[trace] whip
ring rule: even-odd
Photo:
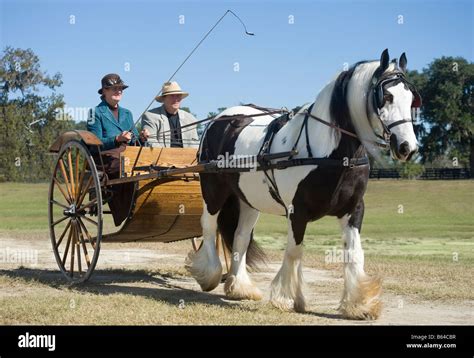
[[[201,39],[188,55],[182,62],[170,77],[167,82],[170,82],[183,66],[193,54],[218,25],[222,21],[226,15],[231,14],[239,20],[243,27],[246,35],[252,36],[256,35],[253,33],[248,31],[244,22],[231,10],[227,10],[218,20],[211,28]],[[148,110],[152,105],[157,97],[162,93],[162,88],[153,98],[150,103],[143,112],[134,123],[134,125],[130,130],[131,132],[138,122],[142,117]],[[140,145],[142,144],[138,141]]]

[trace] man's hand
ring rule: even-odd
[[[118,143],[126,143],[130,141],[132,137],[132,133],[131,133],[127,131],[123,131],[120,135],[116,136],[116,138],[115,138]]]
[[[140,137],[142,140],[143,141],[147,141],[147,140],[150,135],[149,131],[147,129],[143,129],[140,133]]]

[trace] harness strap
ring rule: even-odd
[[[358,136],[356,134],[346,130],[332,123],[326,121],[320,118],[315,116],[310,113],[311,112],[309,108],[306,112],[306,115],[336,130],[354,138],[358,138]]]
[[[363,157],[346,159],[320,158],[300,158],[288,160],[279,161],[273,164],[269,164],[269,168],[277,169],[279,170],[295,166],[311,165],[315,165],[327,167],[345,167],[352,168],[369,164],[369,160],[367,156]],[[259,170],[260,168],[256,169]]]
[[[405,119],[399,120],[388,125],[387,128],[389,130],[394,127],[400,125],[404,123],[408,123],[412,122],[412,121],[411,117],[410,119]]]
[[[358,139],[361,141],[374,144],[385,149],[389,146],[385,143],[381,143],[376,141],[367,140],[363,140],[359,139],[357,135],[356,134],[346,130],[332,123],[326,121],[309,113],[308,116],[326,125],[342,133],[347,135]],[[375,136],[384,141],[386,141],[386,139],[374,132]],[[386,125],[383,123],[382,121],[382,125]]]
[[[246,115],[243,114],[225,115],[218,118],[215,116],[208,117],[204,119],[200,120],[181,126],[181,128],[185,128],[193,126],[196,126],[201,123],[206,122],[230,121],[238,119],[252,118],[257,117],[270,115],[275,114],[281,114],[288,113],[288,111],[284,109],[276,109],[271,111],[267,111],[263,113],[252,114]],[[260,108],[252,107],[258,109],[263,110],[263,107],[258,107]]]
[[[312,104],[306,113],[304,121],[306,141],[306,148],[308,153],[308,157],[311,158],[313,157],[312,150],[311,152],[311,147],[309,142],[308,125],[308,118],[310,113],[312,109],[314,104]]]
[[[266,169],[271,163],[270,161],[272,157],[281,158],[283,154],[288,154],[284,156],[294,155],[295,151],[281,153],[277,153],[277,156],[270,154],[270,150],[275,134],[279,129],[278,127],[282,120],[285,125],[291,118],[290,112],[287,114],[273,120],[267,127],[267,132],[265,136],[261,147],[257,156],[257,160],[266,178],[268,185],[269,192],[273,199],[282,206],[285,210],[286,216],[288,215],[288,210],[280,194],[278,186],[275,179],[274,172],[273,168]],[[267,172],[271,169],[271,175]]]
[[[310,106],[306,111],[305,117],[304,119],[301,127],[296,141],[292,148],[292,151],[296,151],[297,146],[299,142],[303,130],[306,126],[306,130],[305,132],[307,144],[306,147],[309,156],[312,157],[312,154],[311,149],[309,143],[309,137],[307,128],[308,116],[312,114],[309,113],[311,112],[314,105],[314,103],[310,105]],[[290,156],[289,159],[290,159],[294,156]]]
[[[391,73],[383,74],[380,78],[376,78],[381,74],[374,73],[372,80],[372,87],[370,91],[372,95],[367,97],[367,117],[370,118],[369,113],[369,102],[371,97],[372,101],[373,109],[377,112],[377,116],[382,126],[384,132],[382,136],[374,131],[374,135],[389,144],[391,133],[390,129],[401,124],[414,121],[411,119],[403,119],[395,122],[387,126],[382,120],[380,116],[380,110],[383,106],[383,100],[384,86],[389,83],[395,81],[399,81],[407,86],[408,86],[414,97],[412,104],[412,108],[421,106],[421,97],[413,84],[407,80],[405,73],[404,73],[397,70]],[[384,146],[388,148],[388,144]]]
[[[261,147],[258,154],[257,158],[260,162],[260,160],[268,160],[267,157],[270,151],[271,146],[275,135],[292,117],[291,113],[288,113],[276,118],[266,126],[266,133]]]
[[[274,177],[274,171],[272,167],[271,169],[273,178],[270,177],[267,170],[263,169],[264,175],[266,176],[267,180],[270,184],[268,185],[270,194],[274,200],[278,202],[285,210],[286,216],[288,215],[287,207],[286,206],[282,198],[281,197],[276,181]]]

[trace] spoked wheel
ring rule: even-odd
[[[71,283],[78,283],[86,281],[92,274],[98,259],[102,234],[102,198],[100,182],[95,164],[87,148],[81,141],[70,141],[65,143],[59,152],[55,168],[53,172],[49,193],[49,219],[50,233],[54,254],[60,270]]]

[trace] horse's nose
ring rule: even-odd
[[[409,143],[406,141],[405,141],[400,145],[399,149],[399,153],[404,157],[406,157],[411,153]]]

